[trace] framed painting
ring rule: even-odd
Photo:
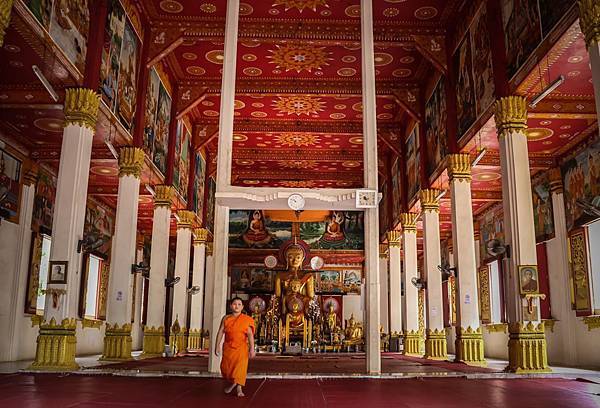
[[[539,282],[538,269],[537,265],[518,265],[519,286],[520,290],[520,294],[524,295],[529,294],[535,294],[539,293]]]
[[[49,275],[48,284],[67,284],[68,262],[66,261],[50,261],[49,271]]]
[[[456,103],[458,127],[458,135],[459,139],[469,129],[476,119],[476,111],[475,92],[473,76],[473,68],[471,39],[468,34],[463,40],[454,58],[454,67],[457,74],[456,83]]]
[[[444,77],[441,77],[426,105],[425,112],[426,134],[426,145],[428,161],[427,170],[428,177],[433,174],[447,154],[447,131],[446,90]]]
[[[14,223],[18,223],[19,217],[21,185],[22,161],[5,150],[0,148],[0,193],[4,196],[0,208],[2,211],[2,218]]]
[[[49,32],[51,37],[62,50],[68,58],[79,71],[80,73],[84,73],[85,61],[87,50],[88,36],[90,20],[90,15],[88,5],[88,0],[54,0],[53,9],[50,22]]]
[[[322,271],[318,272],[318,290],[322,293],[343,293],[344,291],[342,279],[342,272],[335,270],[331,270],[327,271]]]
[[[361,270],[343,270],[343,289],[345,293],[350,294],[356,294],[360,295],[361,293],[362,274]]]

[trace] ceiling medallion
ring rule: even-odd
[[[176,1],[172,0],[165,0],[160,2],[160,8],[164,11],[168,13],[176,14],[181,12],[182,10],[183,12],[183,5],[180,3]]]
[[[358,59],[354,56],[350,55],[347,55],[342,57],[342,62],[347,63],[352,63],[356,61]]]
[[[317,165],[316,161],[312,160],[295,160],[285,161],[281,160],[277,163],[282,167],[286,168],[301,169],[314,169]]]
[[[196,75],[198,76],[206,74],[204,68],[197,66],[190,66],[186,68],[186,72],[192,75]]]
[[[243,184],[250,185],[255,185],[260,184],[260,181],[258,180],[243,180]]]
[[[203,113],[205,116],[214,117],[219,116],[219,112],[212,110],[207,110],[203,111]]]
[[[333,113],[329,115],[331,119],[342,119],[346,117],[346,115],[342,113]]]
[[[345,10],[345,14],[350,17],[356,18],[360,18],[360,5],[354,5],[347,7]]]
[[[282,113],[287,113],[288,115],[295,114],[298,116],[316,114],[324,110],[325,103],[319,99],[311,96],[297,95],[298,96],[282,97],[278,97],[279,99],[273,102],[274,109]]]
[[[268,50],[273,54],[267,57],[271,59],[270,63],[276,64],[277,68],[281,68],[287,71],[294,70],[299,73],[303,70],[310,72],[314,69],[318,70],[325,66],[329,65],[328,61],[333,60],[329,57],[330,53],[325,51],[325,47],[316,47],[312,45],[285,44],[283,45],[276,45],[276,49]]]
[[[257,59],[257,57],[253,54],[244,54],[242,57],[243,60],[249,62],[256,61]]]
[[[545,128],[529,128],[527,131],[527,137],[528,141],[538,141],[546,139],[550,137],[554,134],[553,130]]]
[[[353,68],[346,67],[344,68],[340,68],[337,72],[338,75],[343,76],[353,76],[358,72]]]
[[[51,132],[63,133],[63,127],[64,121],[54,118],[41,118],[34,121],[34,126],[39,129]]]
[[[285,146],[312,146],[320,142],[319,136],[309,133],[284,133],[275,136],[275,141],[279,144]]]
[[[414,14],[416,18],[420,19],[421,20],[426,20],[431,19],[437,16],[438,15],[438,11],[435,7],[425,6],[427,7],[422,7],[416,10]]]
[[[213,50],[206,53],[205,58],[210,62],[217,64],[223,64],[224,57],[223,50]]]
[[[241,109],[245,107],[245,103],[244,102],[239,100],[235,100],[234,103],[234,109]]]
[[[200,5],[200,10],[206,13],[214,13],[217,9],[215,5],[211,3],[202,3],[204,4]]]
[[[267,113],[260,111],[253,111],[255,112],[251,112],[251,116],[259,118],[267,117],[268,116]]]
[[[387,53],[379,52],[381,53],[376,53],[374,54],[374,58],[375,66],[382,66],[387,65],[393,61],[393,56]]]
[[[295,7],[300,13],[305,9],[309,9],[316,12],[317,7],[320,6],[328,7],[325,0],[274,0],[272,7],[280,6],[284,6],[286,12],[287,11]]]
[[[349,143],[358,145],[362,145],[363,143],[363,137],[353,137],[349,139]]]
[[[182,57],[187,60],[192,61],[197,59],[198,58],[196,54],[191,52],[186,52],[182,54]]]
[[[315,185],[313,181],[312,181],[306,180],[308,181],[281,181],[280,184],[281,186],[286,187],[307,188],[313,187]]]
[[[404,69],[400,68],[393,71],[392,74],[395,77],[399,77],[403,78],[408,77],[412,74],[412,71],[409,69]]]
[[[251,76],[259,76],[262,74],[262,70],[260,68],[252,67],[248,67],[243,69],[243,73],[246,75]]]
[[[342,164],[343,167],[352,168],[358,167],[361,165],[360,162],[356,161],[344,161]]]
[[[239,8],[239,13],[241,16],[245,16],[249,15],[253,13],[253,7],[250,5],[246,3],[240,3]]]
[[[383,15],[386,17],[393,17],[398,15],[399,14],[399,10],[396,8],[387,8],[383,11]]]

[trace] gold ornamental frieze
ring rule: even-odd
[[[144,152],[141,148],[131,147],[124,147],[120,149],[119,156],[119,177],[126,176],[132,176],[136,178],[140,178],[144,162]]]
[[[172,205],[172,201],[174,196],[174,189],[172,186],[162,185],[156,185],[155,188],[154,204],[155,208],[158,207],[169,207]]]
[[[193,233],[194,237],[194,244],[203,244],[207,242],[209,234],[209,231],[205,228],[196,228]]]
[[[471,181],[471,159],[469,153],[460,153],[458,154],[452,154],[448,156],[448,175],[450,180],[465,181]]]
[[[440,190],[436,189],[424,189],[420,191],[421,208],[425,211],[439,212],[439,200],[438,198],[441,192]]]
[[[83,88],[67,88],[66,93],[64,107],[65,120],[64,127],[71,125],[85,127],[94,132],[95,130],[98,115],[100,100],[100,95],[91,89]]]
[[[401,236],[401,231],[388,231],[387,234],[388,243],[389,247],[394,248],[400,248],[401,246],[401,240],[402,234]]]
[[[579,19],[581,30],[585,37],[586,46],[590,47],[600,43],[600,2],[597,0],[578,0],[579,10]]]
[[[402,228],[402,230],[408,233],[409,232],[416,233],[416,227],[418,215],[417,213],[401,213],[400,216],[400,220]]]
[[[388,255],[388,245],[384,244],[379,244],[379,258],[382,259],[387,259]]]
[[[144,332],[143,343],[143,351],[140,357],[143,358],[148,358],[157,357],[161,356],[164,351],[164,327],[162,326],[157,327],[153,326],[151,327],[145,326],[143,332]]]
[[[506,136],[513,132],[519,132],[524,133],[527,128],[527,102],[525,98],[520,96],[509,96],[498,99],[495,103],[494,108],[494,117],[497,129],[497,133],[499,138]]]
[[[196,216],[195,212],[188,210],[181,210],[177,211],[178,220],[177,224],[177,228],[180,229],[182,228],[191,229],[193,224],[195,220],[195,216]]]

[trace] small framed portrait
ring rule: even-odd
[[[50,261],[49,268],[49,275],[48,284],[66,284],[67,280],[68,262],[66,261]]]
[[[520,286],[520,294],[524,295],[529,294],[535,294],[539,293],[539,287],[538,270],[537,265],[518,265],[518,273]]]

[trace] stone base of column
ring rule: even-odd
[[[170,338],[169,340],[169,344],[172,350],[175,354],[185,352],[187,348],[188,340],[188,336],[186,327],[182,327],[178,332],[174,332],[172,327]]]
[[[436,329],[434,330],[427,330],[427,334],[425,342],[425,358],[433,360],[447,360],[447,347],[446,334],[444,329],[440,330]]]
[[[484,345],[481,327],[473,330],[470,326],[466,329],[462,328],[463,327],[457,329],[455,344],[456,357],[455,362],[461,362],[473,366],[478,366],[483,367],[488,366],[484,356]]]
[[[202,348],[202,330],[200,329],[190,329],[188,336],[188,340],[187,349],[190,350],[201,350]]]
[[[102,355],[99,360],[104,361],[123,361],[132,360],[131,349],[132,349],[131,324],[125,323],[121,327],[117,324],[111,325],[107,323],[104,340],[104,350]]]
[[[403,333],[404,347],[402,354],[407,356],[422,357],[423,355],[421,350],[422,350],[423,337],[421,332],[418,330],[410,330]]]
[[[58,325],[53,317],[49,323],[41,324],[37,341],[36,355],[34,361],[29,368],[30,370],[53,371],[73,371],[79,369],[79,365],[75,361],[76,345],[77,341],[76,336],[76,320],[73,318],[69,319],[65,319]]]
[[[547,346],[545,336],[545,331],[543,322],[536,325],[531,322],[526,324],[522,322],[509,324],[509,339],[508,343],[509,359],[509,364],[504,371],[521,374],[532,373],[546,373],[551,372],[547,360]]]
[[[161,326],[157,328],[153,326],[149,327],[144,327],[143,346],[143,351],[140,357],[143,358],[161,357],[164,351],[165,346],[164,335],[164,328],[165,327]]]

